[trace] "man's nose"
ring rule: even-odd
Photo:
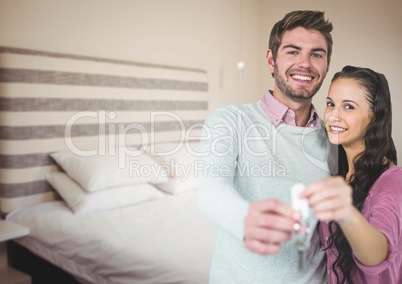
[[[310,54],[304,53],[300,53],[299,61],[298,62],[298,66],[304,68],[309,68],[311,65],[311,58]]]

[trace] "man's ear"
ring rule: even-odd
[[[331,58],[329,58],[328,61],[328,63],[326,72],[328,73],[330,68]]]
[[[272,51],[269,49],[268,49],[266,57],[268,65],[269,68],[271,73],[272,77],[274,77],[275,61],[274,60]]]

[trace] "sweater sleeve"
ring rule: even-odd
[[[238,137],[240,136],[238,132],[238,125],[236,125],[236,112],[231,108],[225,108],[217,111],[210,116],[206,121],[203,128],[199,152],[199,157],[197,166],[198,188],[198,202],[199,206],[203,211],[217,226],[238,239],[242,241],[244,234],[244,220],[247,214],[249,204],[239,193],[235,188],[233,184],[236,171],[236,162],[239,151]]]
[[[402,224],[402,176],[400,171],[397,175],[388,175],[382,179],[376,184],[371,197],[370,195],[369,209],[365,216],[374,227],[384,234],[388,242],[388,254],[387,259],[377,266],[366,266],[361,263],[355,258],[355,261],[358,267],[365,273],[375,275],[380,273],[391,266],[395,259],[396,255],[401,253],[400,248]]]

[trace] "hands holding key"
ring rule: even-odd
[[[256,253],[267,255],[271,254],[275,254],[279,252],[282,243],[291,240],[294,228],[294,224],[298,222],[301,217],[300,213],[293,210],[291,206],[275,199],[266,199],[250,203],[248,214],[245,221],[245,228],[244,241],[247,248]]]
[[[294,225],[302,220],[301,212],[295,210],[289,205],[275,199],[266,199],[250,203],[249,211],[245,221],[245,228],[244,241],[247,248],[256,253],[268,255],[278,253],[282,243],[287,242],[291,240],[295,228]],[[304,191],[298,196],[302,199],[306,197],[317,219],[326,221],[331,220],[339,222],[346,220],[353,213],[354,207],[352,204],[352,188],[340,177],[329,177],[315,182],[306,187]]]
[[[307,198],[309,204],[313,210],[317,219],[321,221],[335,221],[339,223],[347,222],[356,212],[355,208],[352,201],[352,189],[345,181],[342,177],[329,177],[317,181],[307,186],[300,196],[302,198]]]

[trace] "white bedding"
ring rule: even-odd
[[[20,244],[79,278],[83,282],[100,284],[105,283],[125,283],[129,284],[138,283],[208,283],[209,270],[215,237],[215,230],[213,225],[198,208],[196,202],[196,191],[191,191],[178,195],[170,196],[138,205],[117,209],[93,213],[73,214],[63,201],[58,201],[41,204],[10,213],[6,219],[30,228],[30,236],[21,238],[17,240]]]

